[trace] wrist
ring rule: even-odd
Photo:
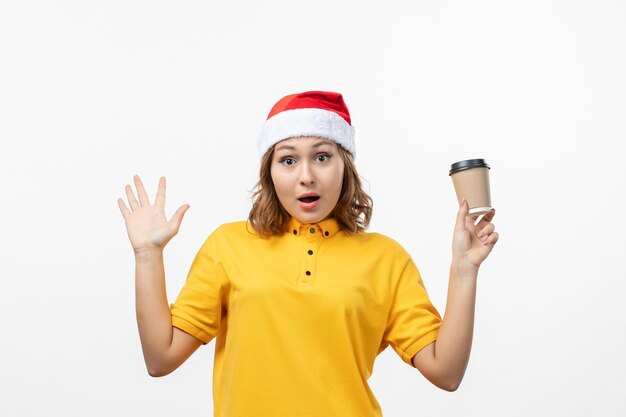
[[[477,276],[478,274],[479,267],[467,261],[461,259],[453,258],[451,264],[451,270],[462,276]]]
[[[140,248],[134,250],[135,256],[136,261],[141,262],[147,262],[155,259],[162,258],[163,254],[163,248],[153,247],[146,248]]]

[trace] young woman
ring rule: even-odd
[[[211,233],[198,251],[176,302],[168,306],[164,281],[163,248],[178,231],[188,205],[181,206],[168,222],[165,217],[165,177],[160,178],[155,204],[151,204],[139,177],[134,177],[139,203],[129,185],[125,186],[130,210],[120,198],[118,202],[136,257],[136,296],[137,318],[145,361],[150,376],[165,376],[179,367],[198,347],[216,338],[213,383],[215,416],[383,416],[380,407],[367,382],[377,355],[390,345],[403,361],[419,370],[434,385],[448,391],[456,390],[464,375],[471,349],[478,268],[499,240],[492,222],[496,210],[486,214],[476,226],[465,202],[460,205],[454,230],[447,305],[443,320],[430,301],[419,272],[410,255],[396,241],[381,234],[366,232],[372,212],[372,199],[363,191],[354,163],[354,130],[342,95],[334,92],[311,91],[284,97],[275,104],[263,126],[257,143],[261,160],[260,176],[248,220],[223,224]]]

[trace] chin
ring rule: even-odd
[[[293,216],[295,217],[299,220],[304,223],[316,223],[321,220],[320,216],[307,214],[309,215],[304,214],[306,215]]]
[[[296,212],[296,215],[291,215],[300,221],[304,223],[316,223],[321,221],[328,216],[328,214],[318,213],[302,213]]]

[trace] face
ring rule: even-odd
[[[276,144],[270,170],[273,183],[280,202],[287,212],[302,223],[316,223],[329,217],[339,199],[343,181],[344,163],[337,150],[337,144],[333,141],[317,137],[299,137],[282,140]]]

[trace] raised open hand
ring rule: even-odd
[[[131,210],[126,207],[123,198],[118,198],[118,204],[125,221],[128,235],[135,253],[147,250],[155,249],[162,250],[172,237],[178,233],[183,216],[186,211],[190,206],[186,204],[178,208],[169,221],[166,220],[164,212],[165,205],[166,185],[165,177],[161,177],[159,183],[154,206],[150,204],[148,196],[139,176],[135,174],[134,181],[139,199],[138,203],[130,185],[126,185],[125,190]]]

